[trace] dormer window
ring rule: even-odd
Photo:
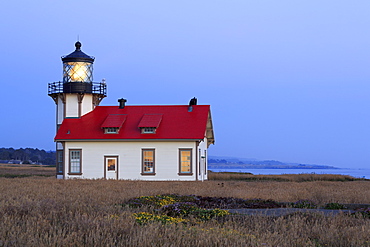
[[[106,118],[101,127],[104,131],[105,134],[118,134],[120,129],[124,123],[126,119],[127,115],[123,114],[109,114]]]
[[[141,133],[144,134],[155,134],[156,130],[156,128],[154,127],[143,127],[145,128],[141,128]]]
[[[156,132],[162,119],[162,114],[144,114],[138,126],[141,131],[141,134],[156,134]]]
[[[104,128],[105,134],[117,134],[119,130],[119,128],[117,127],[107,127],[109,128]]]

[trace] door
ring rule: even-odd
[[[105,178],[108,179],[118,179],[118,156],[105,156]]]

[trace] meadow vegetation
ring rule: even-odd
[[[317,207],[325,207],[328,203],[332,207],[339,207],[343,204],[370,204],[370,180],[317,180],[297,181],[267,180],[248,180],[227,178],[200,182],[161,182],[94,180],[56,180],[50,171],[37,171],[35,175],[42,174],[51,176],[14,177],[10,178],[0,177],[0,246],[370,246],[370,219],[366,213],[350,214],[325,215],[319,212],[309,213],[296,213],[282,216],[250,215],[239,215],[227,214],[224,210],[207,207],[204,201],[212,201],[212,198],[231,198],[235,201],[242,200],[273,201],[277,203],[300,203],[314,202]]]
[[[253,181],[266,181],[297,182],[320,181],[360,181],[366,179],[361,178],[357,178],[347,175],[325,174],[306,173],[298,174],[293,174],[271,175],[254,175],[250,173],[230,172],[209,172],[210,180],[230,180]]]
[[[0,164],[0,179],[1,177],[10,178],[15,178],[20,177],[18,178],[31,177],[55,177],[55,167],[46,166],[38,165],[34,165],[12,164]]]

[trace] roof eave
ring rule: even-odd
[[[149,142],[172,141],[170,142],[189,141],[193,141],[191,142],[198,141],[203,141],[203,138],[191,138],[183,139],[179,138],[177,139],[54,139],[55,142],[96,142],[98,141],[107,142]]]

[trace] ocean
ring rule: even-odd
[[[318,174],[334,174],[349,175],[358,178],[363,178],[370,179],[370,169],[350,169],[346,168],[330,169],[214,169],[210,168],[208,169],[214,172],[236,172],[251,173],[255,175],[269,175],[292,174],[313,174],[311,173]]]

